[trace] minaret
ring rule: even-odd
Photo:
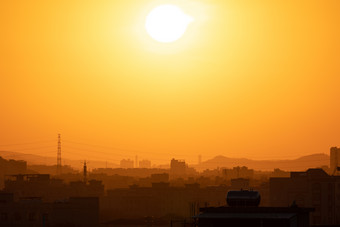
[[[57,175],[61,175],[62,171],[61,160],[61,136],[62,135],[58,134],[58,139],[57,154]]]
[[[83,171],[83,175],[84,179],[83,180],[86,185],[87,181],[87,164],[85,160],[84,162]]]

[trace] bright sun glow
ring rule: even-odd
[[[145,26],[147,33],[155,40],[162,43],[168,43],[173,42],[177,40],[182,37],[187,29],[188,25],[193,21],[193,18],[183,12],[179,7],[172,5],[162,5],[153,9],[148,15],[146,19]]]

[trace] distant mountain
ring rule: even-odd
[[[301,157],[297,159],[289,160],[254,160],[243,158],[230,158],[223,156],[217,156],[212,159],[205,161],[198,165],[192,166],[193,167],[200,171],[207,169],[214,169],[218,167],[222,168],[223,167],[230,168],[238,166],[246,166],[252,169],[266,171],[270,170],[271,172],[274,168],[278,168],[282,170],[291,171],[303,171],[309,168],[314,168],[324,166],[328,166],[330,158],[328,154],[319,153],[321,154],[314,154],[306,156]]]
[[[42,156],[31,154],[26,154],[15,152],[4,151],[0,151],[0,156],[6,159],[9,159],[22,160],[26,161],[28,165],[56,165],[57,159],[56,157]],[[120,166],[118,165],[110,162],[94,160],[86,160],[90,162],[89,163],[88,167],[91,169],[98,168],[105,168],[106,166],[109,168],[117,168]],[[67,165],[71,166],[76,169],[80,169],[82,168],[82,164],[84,160],[62,159],[62,165]]]

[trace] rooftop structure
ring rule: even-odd
[[[260,203],[261,198],[260,193],[256,191],[241,190],[239,191],[229,191],[227,194],[227,199],[226,197],[227,204],[231,207],[258,207]]]
[[[223,206],[221,207],[212,207],[200,208],[200,214],[193,216],[196,222],[196,226],[200,227],[211,226],[217,227],[219,226],[238,227],[242,226],[263,227],[309,227],[309,213],[315,209],[309,208],[287,207],[227,207]]]

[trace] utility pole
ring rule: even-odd
[[[61,161],[61,136],[62,135],[58,134],[58,140],[57,155],[57,175],[61,175],[62,170]]]

